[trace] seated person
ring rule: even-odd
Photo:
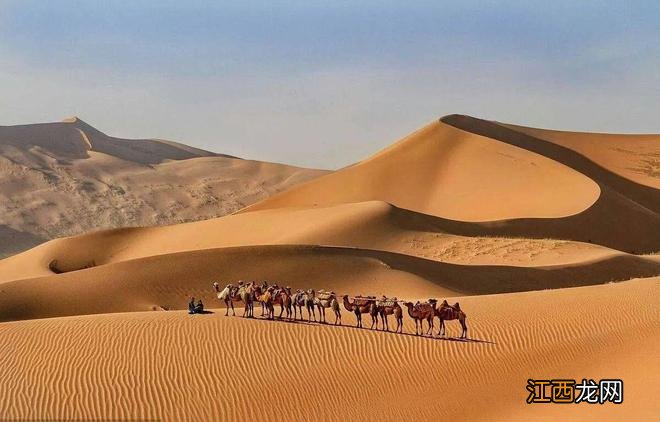
[[[196,307],[195,306],[195,301],[194,297],[191,297],[191,299],[188,305],[189,314],[194,314],[195,312]]]
[[[194,309],[195,313],[203,313],[204,311],[204,306],[201,299],[200,299]]]

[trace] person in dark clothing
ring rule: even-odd
[[[204,311],[204,306],[201,299],[200,299],[197,304],[195,308],[195,313],[203,313]]]
[[[194,314],[196,311],[195,301],[194,297],[191,297],[189,304],[188,303],[189,314]]]

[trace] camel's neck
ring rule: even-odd
[[[353,310],[353,306],[352,305],[349,301],[347,297],[344,297],[343,299],[343,303],[345,307],[348,311],[352,311]]]
[[[406,304],[407,309],[410,316],[410,317],[415,318],[417,318],[417,315],[412,304]]]

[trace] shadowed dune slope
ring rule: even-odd
[[[0,262],[0,282],[51,275],[55,272],[68,272],[90,267],[157,255],[216,248],[255,245],[278,245],[295,244],[326,245],[387,251],[421,257],[439,261],[467,264],[534,266],[588,264],[592,261],[626,254],[618,251],[586,243],[540,239],[490,237],[497,228],[485,223],[459,223],[398,208],[384,202],[373,201],[364,203],[344,204],[329,207],[272,209],[236,214],[206,221],[159,227],[109,230],[70,238],[54,240],[38,247]],[[627,263],[642,262],[641,258],[628,257]],[[639,275],[634,264],[628,278]],[[620,278],[626,269],[621,268],[616,278]],[[500,231],[507,237],[507,231]]]
[[[325,173],[321,171],[304,169],[278,164],[244,160],[205,151],[169,141],[144,139],[134,140],[111,137],[75,118],[65,122],[14,126],[0,126],[0,226],[6,228],[0,231],[0,256],[18,252],[49,239],[108,228],[170,224],[210,218],[228,214],[275,193]]]
[[[240,279],[266,281],[296,288],[332,289],[339,294],[384,294],[410,299],[469,294],[486,294],[557,288],[604,283],[636,277],[649,277],[660,273],[660,262],[622,255],[582,264],[534,268],[494,265],[462,265],[443,263],[401,254],[361,249],[297,245],[281,245],[212,249],[155,256],[94,267],[51,276],[12,281],[0,284],[0,321],[98,313],[122,312],[161,309],[184,309],[190,296],[204,299],[208,303],[217,303],[210,285],[215,279],[221,284]]]
[[[656,305],[660,296],[659,278],[580,288],[461,298],[461,307],[467,311],[471,337],[482,341],[467,342],[435,340],[350,328],[226,318],[220,313],[192,316],[179,312],[127,313],[0,323],[0,395],[6,404],[0,411],[3,418],[45,419],[280,420],[337,420],[339,416],[352,420],[446,419],[453,420],[653,420],[660,410],[655,394],[660,387],[658,377],[650,376],[658,369],[660,311]],[[624,382],[624,404],[526,405],[528,379],[585,379],[622,378]],[[456,322],[449,322],[448,335],[459,335]],[[373,380],[369,386],[355,381],[356,376]],[[406,332],[414,330],[411,320],[406,318]],[[353,324],[353,318],[345,313],[344,322]]]
[[[637,134],[633,135],[571,132],[532,128],[507,124],[502,125],[535,138],[544,140],[570,149],[589,159],[601,167],[617,174],[636,183],[660,190],[660,135],[650,134]]]

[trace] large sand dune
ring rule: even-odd
[[[262,209],[288,207],[314,207],[346,202],[357,202],[376,199],[386,201],[403,208],[459,222],[483,222],[493,235],[503,236],[564,239],[598,244],[633,253],[650,253],[660,250],[660,195],[657,189],[641,183],[642,179],[628,179],[616,173],[615,159],[600,160],[602,166],[574,150],[511,129],[503,125],[467,116],[452,115],[426,126],[389,148],[362,162],[276,195],[246,208],[243,212]],[[620,164],[643,166],[660,152],[660,140],[658,136],[631,135],[624,138],[626,148],[641,142],[645,145],[633,164]],[[593,143],[600,135],[592,134],[587,138]],[[605,137],[608,147],[613,144],[609,137]],[[657,174],[649,169],[651,176],[657,179]],[[652,160],[651,169],[658,169]]]
[[[660,409],[654,395],[660,386],[656,374],[658,370],[660,282],[659,278],[572,289],[461,298],[461,305],[467,310],[472,342],[445,341],[350,328],[226,318],[222,310],[210,315],[190,316],[183,312],[128,313],[0,323],[0,397],[4,398],[0,417],[39,419],[283,420],[385,420],[450,418],[454,420],[654,420]],[[624,404],[527,405],[527,379],[623,378]],[[447,330],[452,337],[459,333],[456,324],[451,322]],[[353,317],[345,314],[344,323],[353,323]],[[407,319],[406,330],[413,329]]]
[[[0,257],[24,250],[48,239],[106,228],[168,224],[214,217],[230,213],[274,193],[324,173],[277,164],[244,160],[205,151],[169,141],[147,139],[133,140],[110,137],[74,117],[64,122],[0,127]]]

